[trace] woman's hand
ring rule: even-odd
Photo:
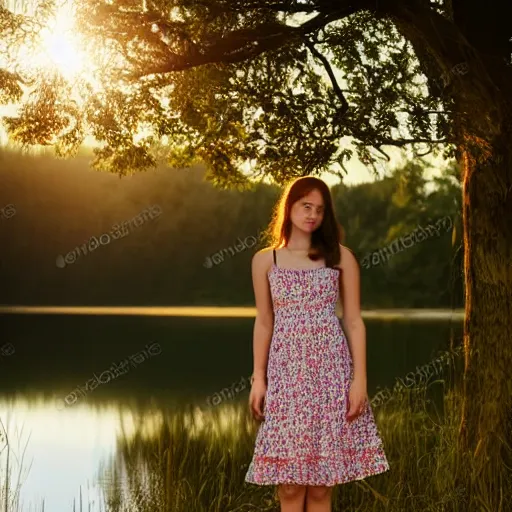
[[[250,409],[254,419],[261,422],[264,418],[263,410],[267,387],[265,380],[256,378],[253,382],[250,393],[249,400]]]
[[[366,384],[364,381],[357,380],[353,380],[350,387],[349,394],[348,412],[346,418],[350,422],[354,420],[363,413],[367,405],[368,399]]]

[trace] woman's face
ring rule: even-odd
[[[321,225],[324,214],[324,203],[322,195],[317,189],[313,189],[310,193],[295,202],[292,206],[290,214],[291,221],[295,226],[303,231],[310,233],[314,231]]]

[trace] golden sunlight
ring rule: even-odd
[[[34,71],[51,74],[56,72],[64,77],[68,82],[78,78],[94,83],[93,74],[98,64],[97,60],[88,47],[87,41],[80,37],[80,32],[75,21],[75,5],[74,0],[60,0],[55,6],[55,10],[44,23],[44,26],[39,28],[23,43],[18,46],[11,46],[8,60],[2,63],[7,70],[20,63],[29,72]],[[25,4],[12,3],[7,5],[13,13],[25,16],[29,20],[36,20],[37,14],[36,6],[29,3]]]
[[[69,2],[59,8],[49,26],[45,27],[40,33],[41,48],[40,55],[34,55],[37,65],[46,68],[56,68],[62,75],[68,79],[75,77],[84,72],[85,55],[80,51],[81,45],[79,40],[74,34],[78,33],[74,28],[74,19],[72,9]]]
[[[56,66],[62,74],[69,78],[78,74],[83,70],[83,60],[76,48],[76,45],[71,38],[58,31],[51,31],[46,29],[41,33],[42,41],[43,51],[54,66]]]

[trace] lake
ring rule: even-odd
[[[21,309],[3,308],[0,312],[0,418],[10,440],[9,466],[15,483],[21,466],[20,512],[39,510],[44,498],[45,512],[69,512],[81,494],[89,512],[105,510],[101,504],[101,469],[114,460],[119,446],[143,424],[148,437],[159,419],[183,408],[219,411],[233,402],[248,400],[248,378],[252,372],[252,337],[255,311],[251,308],[140,308],[136,311],[127,308]],[[366,312],[368,391],[370,400],[381,387],[392,387],[397,377],[402,377],[434,359],[439,352],[459,343],[462,337],[461,313],[448,311],[444,318],[439,312],[423,312],[423,319],[408,318],[399,312],[386,312]],[[0,454],[0,476],[5,474],[7,449]],[[0,441],[0,451],[6,442]]]

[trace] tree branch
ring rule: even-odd
[[[340,100],[342,105],[339,114],[337,115],[337,119],[343,117],[348,110],[349,105],[342,91],[337,82],[329,62],[327,58],[316,49],[313,43],[306,38],[304,38],[304,43],[309,49],[322,63],[331,81],[333,89],[336,94]]]
[[[390,146],[402,147],[411,144],[416,144],[420,143],[429,144],[447,144],[453,141],[446,139],[430,140],[432,139],[381,139],[376,141],[376,145],[378,143],[379,146],[385,145]],[[374,148],[378,149],[375,145]]]
[[[421,157],[425,156],[433,152],[433,148],[432,144],[428,144],[429,148],[426,152],[422,153],[418,153],[418,156]]]
[[[375,147],[375,148],[379,153],[383,154],[387,161],[390,162],[391,160],[390,156],[379,146],[380,147]]]
[[[250,60],[265,52],[278,49],[285,44],[295,38],[302,40],[306,36],[324,27],[330,22],[341,19],[359,10],[361,6],[355,7],[347,6],[341,9],[337,9],[327,13],[321,13],[299,26],[295,27],[276,22],[266,22],[255,28],[247,28],[235,30],[211,44],[201,47],[197,43],[194,52],[182,55],[169,51],[168,60],[164,63],[149,65],[141,64],[144,68],[129,74],[133,78],[138,78],[149,75],[176,72],[210,63],[232,63]]]
[[[227,6],[222,6],[220,2],[216,1],[215,2],[197,1],[196,0],[195,5],[199,5],[210,9],[214,5],[216,10],[223,12],[229,11],[229,12],[242,10],[245,12],[249,10],[267,10],[279,12],[296,13],[313,13],[321,10],[318,5],[309,5],[292,2],[281,1],[277,1],[273,3],[269,3],[262,7],[262,3],[260,0],[256,0],[252,2],[242,0],[239,6],[231,3]]]

